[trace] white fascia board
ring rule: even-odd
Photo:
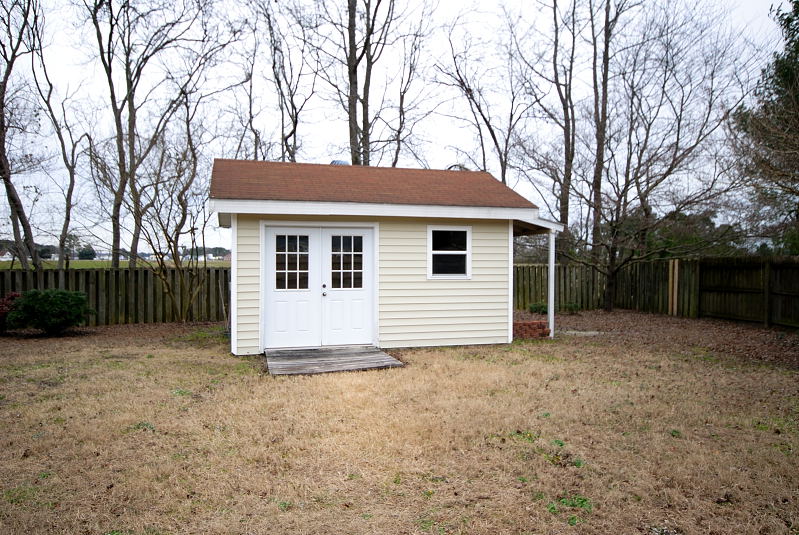
[[[533,218],[525,217],[520,218],[516,218],[520,220],[531,225],[545,228],[557,232],[562,232],[566,226],[564,224],[544,219],[537,217]]]
[[[223,199],[210,199],[210,210],[220,214],[220,225],[223,225],[222,214],[244,214],[348,216],[387,217],[450,218],[457,219],[510,219],[530,222],[538,220],[538,209],[532,208],[480,207],[463,206],[417,205],[378,203],[316,202]]]

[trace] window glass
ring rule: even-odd
[[[331,269],[331,287],[337,289],[358,289],[363,287],[363,236],[332,236]]]
[[[275,290],[308,290],[309,257],[309,235],[277,235],[275,245]]]
[[[467,232],[459,230],[432,230],[433,251],[466,251],[467,247]]]
[[[446,278],[461,278],[469,275],[469,232],[465,229],[430,229],[429,258],[430,258],[429,275]]]
[[[444,254],[433,254],[433,274],[450,275],[448,274],[466,275],[466,255]]]

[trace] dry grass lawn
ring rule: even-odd
[[[63,339],[3,337],[0,342],[0,533],[139,534],[194,533],[636,533],[652,535],[750,533],[799,534],[799,371],[785,362],[761,362],[702,343],[704,332],[718,332],[735,348],[735,338],[751,340],[754,333],[787,353],[799,354],[797,335],[729,324],[626,313],[590,313],[570,322],[573,329],[582,321],[596,329],[621,321],[628,327],[593,336],[562,336],[554,341],[533,341],[504,346],[394,351],[408,366],[392,370],[274,378],[264,374],[261,360],[229,357],[218,326],[142,326],[87,329]]]

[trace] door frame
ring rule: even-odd
[[[260,220],[259,225],[259,245],[260,249],[259,284],[259,344],[263,351],[274,348],[267,346],[265,325],[266,301],[266,286],[269,274],[267,272],[267,257],[268,251],[266,245],[267,228],[275,227],[286,228],[298,227],[335,228],[370,229],[372,233],[372,245],[373,249],[372,260],[373,280],[372,297],[372,344],[377,347],[379,346],[379,242],[379,223],[372,221],[358,222],[354,221],[306,220]]]

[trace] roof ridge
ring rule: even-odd
[[[410,167],[359,165],[354,165],[350,164],[346,166],[313,162],[287,162],[275,160],[259,160],[226,158],[213,158],[214,162],[219,161],[235,162],[247,165],[268,164],[276,164],[292,166],[301,166],[340,167],[352,169],[388,169],[408,171],[429,171],[455,173],[465,172],[490,175],[494,178],[488,171],[482,170],[460,169],[444,169],[419,167],[421,168]]]

